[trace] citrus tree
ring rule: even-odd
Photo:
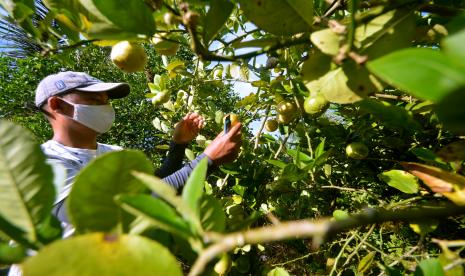
[[[83,45],[93,44],[107,50],[107,58],[130,77],[144,71],[146,92],[135,96],[134,106],[150,101],[160,111],[156,114],[131,110],[128,115],[151,121],[162,139],[169,141],[170,126],[186,112],[197,111],[207,118],[207,128],[185,155],[192,159],[222,127],[224,114],[235,112],[245,126],[257,120],[258,128],[245,132],[241,154],[235,162],[208,174],[205,160],[194,170],[181,195],[152,175],[152,164],[139,152],[131,150],[108,154],[97,159],[79,174],[69,198],[69,215],[76,229],[75,237],[60,241],[60,228],[50,213],[54,187],[60,185],[60,168],[53,168],[55,178],[28,133],[7,122],[2,122],[1,158],[4,168],[1,172],[0,228],[5,239],[13,239],[19,246],[3,245],[5,252],[26,248],[38,250],[38,255],[25,259],[22,265],[25,274],[111,273],[115,270],[141,274],[181,274],[182,270],[174,255],[191,275],[210,273],[238,275],[267,273],[271,275],[308,274],[382,273],[391,275],[414,272],[419,275],[463,275],[463,240],[465,204],[464,149],[465,57],[461,46],[465,41],[464,1],[340,1],[279,0],[144,1],[43,1],[50,11],[43,20],[31,21],[35,11],[34,1],[1,1],[6,12],[41,47],[43,56],[63,56],[66,52],[78,53]],[[248,82],[255,91],[239,101],[227,97],[230,82]],[[61,256],[73,256],[58,262],[48,261]],[[19,262],[25,255],[19,254],[9,262]],[[95,255],[86,254],[91,247]],[[159,143],[146,138],[147,143]]]

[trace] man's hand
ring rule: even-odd
[[[204,119],[199,114],[195,113],[189,113],[179,122],[176,125],[173,136],[173,141],[178,144],[184,144],[188,143],[194,139],[198,134],[201,128],[203,128],[204,123]]]
[[[237,158],[240,148],[242,142],[241,131],[241,124],[237,123],[225,134],[222,132],[215,138],[205,150],[204,153],[212,160],[215,165],[218,165],[232,161]]]

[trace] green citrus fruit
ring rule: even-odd
[[[295,103],[290,101],[281,101],[277,106],[277,110],[279,114],[284,115],[292,115],[296,114],[297,110],[297,107]]]
[[[265,124],[265,129],[269,132],[273,132],[277,130],[278,126],[278,122],[276,120],[272,119],[271,120],[267,120]]]
[[[369,153],[369,149],[368,148],[365,144],[358,142],[354,142],[347,145],[346,149],[346,153],[348,157],[355,159],[363,159],[367,157]]]
[[[170,97],[170,93],[168,91],[164,90],[156,94],[152,99],[152,104],[157,105],[163,104],[169,101]]]
[[[215,264],[214,269],[214,271],[220,275],[226,275],[229,271],[231,267],[232,263],[230,256],[226,253],[224,253],[219,261]]]
[[[293,121],[294,117],[293,115],[288,115],[278,114],[278,117],[277,118],[279,123],[286,124],[288,124]]]
[[[140,71],[142,71],[147,63],[147,55],[143,47],[137,43],[126,41],[122,41],[112,46],[111,57],[112,62],[122,70],[129,73]]]
[[[325,112],[328,108],[329,107],[329,103],[323,95],[319,94],[314,96],[310,96],[306,98],[304,104],[304,108],[305,112],[315,117],[320,115]]]

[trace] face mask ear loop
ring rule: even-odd
[[[59,97],[56,98],[58,98],[62,101],[72,106],[73,108],[73,115],[72,117],[65,114],[61,113],[60,114],[70,119],[75,120],[76,114],[76,104],[73,103],[68,101],[63,98]]]

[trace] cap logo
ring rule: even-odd
[[[66,88],[66,83],[65,85],[64,81],[60,80],[60,81],[55,82],[55,86],[56,86],[58,90],[62,90],[62,89]]]

